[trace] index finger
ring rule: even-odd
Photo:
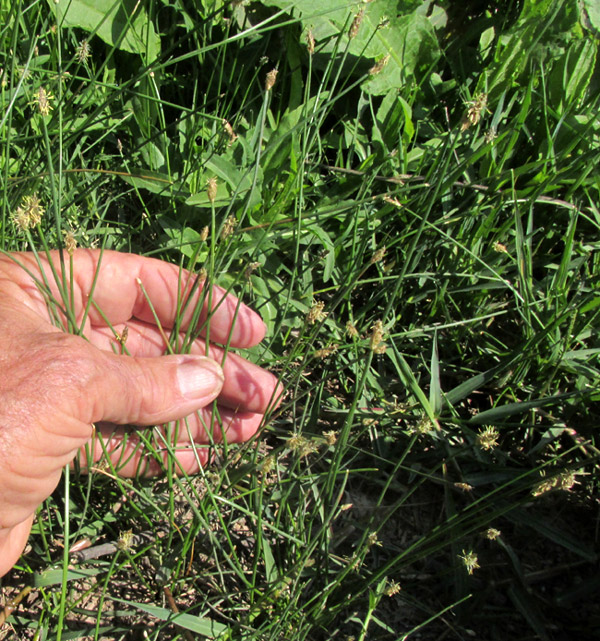
[[[265,333],[265,326],[260,316],[219,287],[213,286],[209,292],[203,293],[203,282],[198,283],[198,276],[161,260],[107,250],[77,249],[73,255],[73,297],[74,313],[78,319],[82,318],[91,292],[95,305],[89,305],[89,320],[92,326],[125,323],[133,318],[155,324],[157,319],[164,328],[171,329],[179,316],[179,327],[186,331],[192,321],[195,307],[202,304],[197,327],[202,327],[210,315],[210,340],[221,343],[229,342],[234,347],[248,347],[261,341]],[[29,296],[38,300],[46,311],[45,301],[35,285],[21,268],[19,275],[11,268],[11,275],[28,292]],[[34,275],[39,273],[38,262],[32,253],[15,254],[15,258]],[[39,255],[40,262],[53,294],[60,301],[60,296],[46,256]],[[56,273],[61,273],[59,252],[49,252]],[[9,267],[3,259],[4,267]],[[209,315],[209,297],[211,311]]]

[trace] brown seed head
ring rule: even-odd
[[[348,38],[351,40],[355,38],[358,34],[364,15],[364,8],[363,7],[355,16],[348,32]]]
[[[34,98],[32,102],[33,105],[37,106],[38,110],[42,116],[48,116],[52,108],[51,101],[55,98],[51,93],[46,91],[41,85],[38,90],[34,94]]]
[[[229,139],[229,144],[231,145],[236,140],[238,136],[235,133],[232,126],[231,125],[227,120],[223,119],[223,127]]]
[[[381,246],[383,247],[378,248],[373,254],[370,261],[372,265],[373,264],[379,262],[383,259],[386,254],[387,250],[385,246]]]
[[[377,75],[382,72],[388,63],[390,59],[390,55],[388,54],[377,61],[369,70],[369,75],[373,76]]]
[[[216,177],[211,177],[213,178],[208,179],[206,189],[207,196],[210,202],[214,204],[217,194],[217,181]]]
[[[347,321],[345,328],[346,328],[346,332],[351,338],[355,338],[359,335],[358,331],[354,325],[351,321]]]
[[[307,319],[308,324],[314,324],[323,321],[327,317],[328,313],[323,311],[325,305],[323,301],[316,301],[308,312]]]
[[[222,227],[220,235],[221,239],[224,240],[232,235],[237,225],[237,219],[233,216],[228,216],[225,220]]]
[[[306,34],[307,49],[310,56],[314,55],[315,45],[315,41],[314,36],[312,32],[313,31],[309,29]]]
[[[374,351],[378,348],[382,341],[384,333],[383,324],[381,320],[377,320],[372,327],[372,332],[370,340],[370,348]]]
[[[265,90],[268,92],[272,89],[276,81],[278,70],[276,69],[272,69],[271,71],[267,73],[265,84]]]
[[[64,233],[64,239],[65,247],[69,256],[73,256],[74,252],[77,247],[77,242],[74,233],[70,231]]]

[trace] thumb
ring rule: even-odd
[[[76,417],[86,423],[105,421],[121,424],[131,423],[141,425],[148,425],[167,422],[183,418],[204,407],[219,395],[224,379],[221,367],[213,360],[207,357],[190,355],[173,355],[151,358],[143,358],[112,354],[94,348],[99,358],[87,359],[87,374],[83,392],[72,399],[76,406],[72,409]]]

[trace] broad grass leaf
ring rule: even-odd
[[[130,0],[58,0],[55,4],[58,25],[62,27],[78,27],[99,37],[110,46],[131,53],[141,55],[148,64],[157,59],[160,49],[160,39],[149,19],[143,3]]]
[[[365,92],[376,95],[385,94],[392,87],[401,88],[420,67],[432,64],[441,54],[432,22],[417,11],[421,2],[404,2],[400,8],[395,0],[381,0],[363,5],[345,0],[324,3],[320,0],[265,0],[263,4],[279,7],[299,16],[305,28],[310,29],[317,43],[324,43],[319,48],[319,54],[328,58],[335,50],[348,52],[351,56],[377,61],[390,56],[384,69],[364,82],[362,87]],[[348,31],[359,9],[365,9],[359,29],[353,38],[348,39]],[[341,46],[337,47],[340,34],[342,38]]]
[[[36,588],[46,587],[63,584],[63,571],[60,567],[55,569],[50,569],[38,574],[34,574],[33,583]],[[66,581],[69,582],[75,580],[84,580],[102,574],[106,571],[106,567],[99,567],[97,568],[92,568],[72,569],[67,571]]]
[[[440,376],[439,357],[438,351],[437,332],[435,332],[434,335],[432,348],[431,365],[430,369],[431,371],[430,390],[429,401],[433,412],[437,417],[440,414],[443,404]]]
[[[588,29],[597,35],[600,35],[600,5],[597,0],[581,0],[581,8],[582,12],[581,19],[583,25]]]
[[[584,97],[595,67],[597,52],[597,43],[590,38],[573,40],[559,61],[553,65],[549,82],[550,98],[553,105],[559,105],[563,108],[568,105],[581,101]]]
[[[225,625],[207,618],[203,618],[189,614],[183,613],[175,613],[165,608],[154,606],[149,604],[132,602],[117,598],[111,599],[127,606],[134,607],[162,621],[168,621],[178,626],[206,637],[211,638],[217,637],[227,632],[230,629]]]
[[[573,397],[575,393],[567,393],[526,401],[503,404],[482,412],[472,417],[469,421],[470,424],[480,424],[485,423],[494,424],[495,422],[504,420],[505,418],[521,414],[530,410],[551,405],[554,405]]]
[[[262,183],[262,172],[258,170],[256,185],[253,186],[252,175],[239,169],[229,160],[222,156],[213,156],[205,162],[205,166],[208,171],[207,176],[216,176],[220,179],[217,183],[217,194],[214,206],[227,206],[233,197],[237,199],[250,195],[249,207],[252,209],[262,203],[262,199],[260,187]],[[203,207],[211,207],[205,188],[187,199],[186,204]]]
[[[165,174],[146,169],[128,173],[123,172],[119,174],[124,181],[133,186],[139,189],[145,189],[151,193],[159,194],[167,191],[175,186],[172,179]],[[178,195],[185,197],[189,196],[189,192],[182,191],[180,187],[176,187]]]
[[[531,61],[539,64],[539,58],[547,55],[546,44],[556,49],[567,34],[574,35],[580,34],[581,30],[578,21],[578,12],[575,0],[527,0],[515,25],[499,38],[495,54],[495,62],[489,66],[487,74],[487,87],[482,83],[480,90],[486,90],[494,100],[511,84],[525,78]]]

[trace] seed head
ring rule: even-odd
[[[372,264],[379,262],[383,259],[386,254],[387,250],[385,246],[382,246],[375,251],[372,256],[370,262]]]
[[[572,471],[567,471],[560,473],[556,479],[556,488],[565,491],[570,491],[578,482],[576,479],[576,472]]]
[[[126,530],[128,531],[121,532],[117,542],[117,549],[124,551],[128,551],[132,549],[133,545],[133,540],[134,536],[132,530]]]
[[[467,483],[463,482],[457,482],[453,485],[464,492],[469,492],[473,491],[474,487]]]
[[[330,346],[316,350],[314,354],[315,358],[324,359],[328,357],[332,354],[336,352],[338,348],[338,344],[332,344]]]
[[[398,208],[402,208],[402,203],[396,198],[389,195],[384,195],[383,198],[384,202],[385,202],[394,206]]]
[[[367,539],[367,545],[368,547],[377,546],[382,547],[382,543],[378,540],[377,532],[373,531],[368,534]]]
[[[82,64],[86,62],[89,58],[91,54],[91,48],[89,43],[87,39],[82,39],[79,43],[76,49],[76,60]]]
[[[377,320],[372,327],[372,332],[370,340],[370,346],[371,350],[376,351],[380,345],[382,341],[384,333],[382,320]]]
[[[327,317],[328,313],[323,311],[325,305],[323,301],[316,301],[308,312],[307,319],[308,324],[314,324],[323,321]]]
[[[494,141],[497,137],[497,131],[495,127],[491,126],[484,136],[484,141],[488,144]]]
[[[69,231],[64,233],[64,241],[65,247],[69,256],[73,256],[74,252],[77,247],[77,241],[73,232]]]
[[[306,457],[309,455],[318,451],[318,447],[315,442],[299,434],[294,434],[288,439],[287,444],[290,450],[298,454],[302,458]]]
[[[248,264],[245,270],[244,274],[246,279],[250,280],[251,275],[255,270],[261,266],[261,262],[253,262],[249,264]]]
[[[236,140],[238,136],[235,133],[232,126],[231,125],[227,120],[223,119],[223,122],[222,120],[224,130],[227,135],[229,139],[229,145],[231,145]]]
[[[120,345],[124,347],[127,341],[129,332],[129,328],[126,324],[120,336],[117,337],[117,341],[118,341]]]
[[[337,432],[333,430],[322,433],[324,438],[325,438],[325,441],[328,446],[334,446],[337,441]]]
[[[314,55],[315,45],[315,41],[314,36],[312,32],[313,31],[309,29],[306,34],[307,49],[310,56]]]
[[[276,463],[276,459],[274,455],[268,455],[262,462],[260,466],[260,472],[265,475],[269,474],[275,467]]]
[[[231,215],[226,218],[223,224],[220,235],[221,239],[224,240],[232,235],[237,225],[237,219]]]
[[[474,100],[467,103],[467,111],[461,122],[461,131],[465,131],[469,128],[478,124],[482,115],[487,109],[487,101],[488,97],[486,93],[480,93]]]
[[[459,555],[459,557],[462,561],[469,575],[473,574],[474,570],[480,568],[480,566],[478,563],[478,558],[474,551],[471,550],[467,553],[463,548],[462,555]]]
[[[40,86],[38,90],[34,93],[34,97],[30,104],[35,105],[42,116],[48,116],[52,108],[51,101],[54,100],[54,96],[49,92],[47,92],[44,88]]]
[[[390,59],[390,55],[388,54],[376,62],[369,70],[369,75],[373,76],[377,75],[382,72],[388,63]]]
[[[508,253],[507,247],[503,244],[497,241],[493,243],[493,250],[499,253]]]
[[[278,71],[276,68],[271,70],[271,71],[267,73],[265,84],[265,90],[268,92],[272,89],[276,81]]]
[[[359,335],[358,331],[354,325],[351,321],[347,321],[346,326],[346,332],[351,338],[355,338]]]
[[[487,426],[477,435],[476,440],[478,447],[485,451],[490,451],[496,448],[498,445],[499,434],[497,430],[494,426]]]
[[[425,435],[430,433],[434,428],[432,421],[426,416],[422,416],[417,422],[415,426],[410,428],[410,432],[416,434],[421,435]]]
[[[348,32],[348,38],[351,40],[355,38],[358,34],[364,15],[364,8],[363,7],[355,16]]]
[[[217,180],[215,176],[207,180],[206,190],[207,196],[210,202],[214,204],[217,194]]]
[[[497,529],[493,528],[489,528],[482,534],[489,540],[496,540],[500,535],[501,537],[501,533],[502,532]]]
[[[202,228],[200,235],[200,239],[203,243],[204,242],[207,240],[209,233],[209,226],[207,225]]]
[[[387,585],[385,589],[384,594],[389,597],[391,597],[397,594],[401,591],[401,585],[397,582],[393,580],[387,584]]]
[[[39,198],[37,194],[33,194],[23,198],[21,205],[17,208],[12,217],[13,221],[18,228],[22,231],[32,228],[39,224],[46,210],[41,206]]]

